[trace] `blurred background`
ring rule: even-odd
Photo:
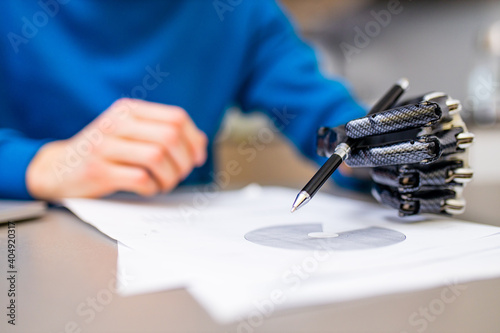
[[[476,136],[476,140],[470,151],[471,164],[475,172],[474,181],[466,187],[467,211],[461,218],[484,223],[500,225],[500,205],[496,204],[500,196],[500,129],[500,1],[484,0],[452,0],[444,1],[400,0],[281,0],[283,7],[289,14],[300,33],[316,51],[325,75],[345,77],[358,98],[370,106],[382,92],[400,77],[408,78],[411,85],[406,97],[419,95],[431,91],[442,91],[461,101],[463,105],[463,116],[469,128]],[[269,121],[260,114],[242,116],[237,110],[230,110],[218,140],[218,165],[220,169],[230,160],[236,160],[241,163],[243,171],[231,179],[231,186],[240,186],[252,182],[268,185],[283,185],[301,188],[317,170],[317,166],[299,156],[283,137],[276,135],[272,142],[255,148],[257,153],[255,159],[249,162],[237,153],[237,146],[244,144],[260,129],[269,125]],[[328,190],[345,196],[356,195],[336,188],[330,183]]]

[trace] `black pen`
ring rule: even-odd
[[[351,150],[357,147],[361,140],[359,139],[354,139],[348,138],[337,145],[333,154],[304,187],[297,196],[292,206],[291,212],[293,212],[307,203],[316,193],[346,158]],[[395,83],[390,89],[372,108],[368,114],[373,114],[385,110],[393,106],[399,98],[409,86],[409,83],[407,79],[402,78]]]

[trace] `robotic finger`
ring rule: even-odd
[[[451,188],[465,184],[472,180],[473,172],[472,168],[464,168],[464,163],[460,160],[452,160],[450,161],[443,161],[430,164],[416,165],[389,166],[374,168],[372,171],[372,178],[376,183],[397,189],[399,193],[413,193],[419,191],[427,191],[442,188]]]
[[[420,192],[416,192],[412,194],[403,194],[390,188],[378,185],[375,185],[372,191],[372,193],[377,200],[382,203],[398,210],[400,216],[407,216],[425,213],[455,215],[463,213],[465,209],[465,201],[461,197],[461,192],[458,192],[454,189],[446,189]]]

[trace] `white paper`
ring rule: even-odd
[[[296,193],[291,189],[251,186],[239,191],[207,193],[198,192],[168,195],[149,200],[132,197],[117,197],[103,200],[67,199],[64,204],[82,219],[123,244],[119,244],[118,268],[134,278],[122,286],[121,291],[127,295],[181,287],[185,286],[213,317],[222,323],[246,318],[249,314],[292,307],[333,302],[397,292],[413,290],[489,277],[500,276],[500,228],[433,216],[399,219],[393,209],[386,209],[378,205],[319,194],[304,208],[293,214],[288,211]],[[311,239],[304,230],[315,230],[319,225],[325,233],[342,235],[329,239]],[[324,245],[321,250],[302,247],[315,246],[320,240]],[[275,239],[267,239],[274,231]],[[367,248],[351,250],[359,245]]]

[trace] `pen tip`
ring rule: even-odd
[[[311,198],[311,197],[307,192],[303,191],[301,191],[297,196],[292,206],[291,213],[295,212],[298,209],[307,203]]]

